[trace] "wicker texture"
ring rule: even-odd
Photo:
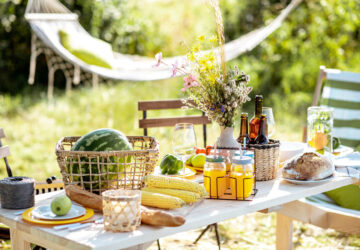
[[[71,151],[72,145],[81,137],[64,137],[56,144],[56,151],[57,159],[65,186],[72,184],[79,185],[89,191],[98,194],[110,189],[130,189],[135,190],[140,189],[143,185],[143,177],[153,172],[159,156],[159,145],[155,138],[147,136],[127,136],[128,140],[133,145],[133,150],[101,152],[79,151]]]
[[[256,181],[265,181],[275,179],[277,176],[277,172],[279,165],[279,153],[280,143],[279,141],[270,139],[270,144],[254,145],[249,145],[250,149],[254,150],[255,171]]]
[[[135,231],[139,227],[141,223],[141,192],[137,190],[108,190],[103,193],[103,204],[104,226],[105,230],[115,232]]]

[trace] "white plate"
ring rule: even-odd
[[[37,207],[32,211],[32,215],[38,219],[51,220],[64,220],[76,218],[81,216],[85,214],[87,210],[83,207],[76,205],[73,204],[71,208],[67,214],[62,216],[58,216],[54,214],[51,210],[51,209],[50,205],[45,205]]]
[[[280,162],[283,162],[288,160],[295,156],[300,154],[303,153],[306,147],[306,144],[301,142],[280,142]]]
[[[334,175],[332,175],[330,176],[320,180],[298,180],[287,178],[282,178],[285,180],[293,184],[300,185],[307,185],[312,186],[310,185],[315,185],[330,181],[333,179],[334,179]]]

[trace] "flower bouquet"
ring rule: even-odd
[[[184,87],[180,90],[187,94],[189,98],[183,101],[187,106],[199,109],[205,113],[211,120],[217,122],[222,129],[221,134],[217,142],[217,147],[236,148],[240,147],[233,136],[234,118],[244,102],[250,101],[249,94],[253,88],[247,85],[250,79],[243,71],[239,71],[237,66],[231,69],[227,70],[225,60],[225,53],[223,48],[224,40],[224,36],[221,13],[217,1],[213,0],[211,3],[215,10],[215,14],[218,31],[218,37],[214,36],[207,39],[203,36],[198,37],[197,42],[192,46],[183,61],[172,64],[172,76],[181,75],[185,75],[184,80]],[[160,51],[155,57],[157,61],[156,67],[162,64],[169,65],[162,60],[162,55]],[[210,49],[205,51],[201,50],[210,47]],[[192,99],[195,105],[190,102]]]

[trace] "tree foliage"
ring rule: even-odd
[[[270,93],[265,100],[265,104],[291,109],[297,113],[309,105],[320,65],[354,71],[359,71],[360,53],[359,46],[360,30],[360,0],[304,0],[300,5],[285,21],[282,26],[256,48],[229,64],[239,64],[244,71],[251,76],[251,83],[254,88],[254,93]],[[119,52],[152,56],[159,51],[163,51],[165,55],[177,55],[186,50],[179,42],[183,41],[190,44],[199,35],[215,32],[213,14],[210,8],[203,8],[207,4],[190,1],[140,1],[118,0],[95,1],[91,0],[63,0],[62,2],[72,11],[79,14],[81,23],[85,29],[95,36],[112,43],[114,50]],[[0,91],[16,93],[27,84],[30,50],[30,28],[23,17],[27,0],[0,0],[0,82]],[[225,30],[227,42],[267,23],[277,16],[284,7],[288,4],[290,0],[262,0],[252,1],[222,0],[221,5],[225,23]],[[47,73],[43,61],[40,60],[40,70],[37,71],[37,81],[47,83]]]

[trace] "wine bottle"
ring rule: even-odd
[[[269,143],[269,141],[266,135],[266,124],[267,122],[266,115],[261,115],[260,118],[260,123],[259,127],[258,134],[255,140],[255,144],[265,144]]]
[[[250,124],[250,143],[255,143],[255,140],[258,134],[260,122],[260,116],[262,112],[262,109],[263,99],[262,95],[256,95],[255,100],[255,116],[251,119]]]
[[[247,113],[243,113],[242,112],[241,117],[240,134],[238,138],[237,137],[237,142],[241,144],[239,145],[244,145],[244,140],[247,146],[248,145],[250,140],[250,138],[248,132],[248,115]]]

